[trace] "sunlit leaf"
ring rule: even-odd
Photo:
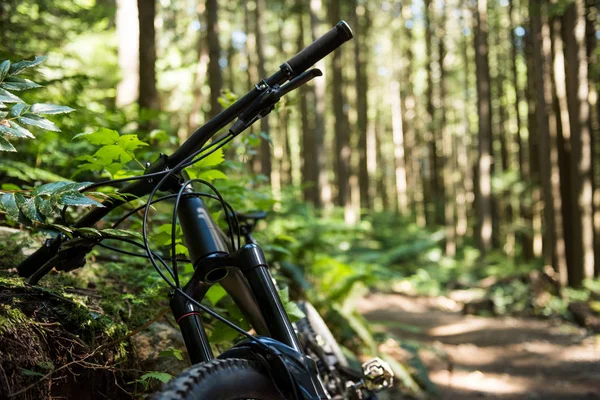
[[[35,138],[35,136],[27,129],[21,126],[14,121],[9,121],[9,123],[12,129],[16,131],[21,135],[24,135],[21,137]]]
[[[108,145],[116,143],[120,137],[118,132],[114,130],[102,128],[97,131],[92,133],[82,133],[77,135],[72,138],[75,139],[83,139],[94,145]]]
[[[25,113],[29,107],[27,104],[23,103],[17,103],[11,108],[10,115],[12,117],[18,117]]]
[[[13,145],[9,142],[4,137],[0,136],[0,151],[3,151],[16,152],[16,150]]]
[[[0,88],[3,88],[7,90],[20,91],[42,87],[42,86],[28,79],[13,77],[9,76],[0,84]]]
[[[20,208],[20,209],[25,216],[27,218],[32,221],[37,222],[43,222],[44,217],[40,215],[37,210],[34,199],[30,198],[25,201],[25,202]]]
[[[19,97],[1,88],[0,89],[0,102],[9,103],[19,103],[24,102]]]
[[[55,124],[48,120],[35,114],[27,113],[22,116],[18,118],[18,121],[24,124],[33,126],[51,131],[59,132],[60,130]]]
[[[50,115],[57,114],[69,113],[76,110],[67,106],[63,106],[51,104],[40,103],[36,103],[31,106],[31,113],[38,114],[52,114]]]
[[[58,203],[62,205],[73,206],[93,206],[104,207],[102,204],[78,192],[69,192],[62,195],[58,198]]]
[[[11,75],[17,75],[26,69],[33,67],[38,65],[47,59],[47,56],[35,56],[34,60],[30,61],[26,60],[14,63],[10,66],[9,73]]]
[[[1,62],[0,63],[0,81],[2,81],[7,75],[11,64],[9,60],[5,60]]]
[[[161,382],[165,383],[172,379],[174,377],[173,376],[167,373],[161,372],[156,372],[152,371],[154,372],[149,372],[141,376],[139,380],[144,381],[151,379],[155,379],[160,381]]]
[[[0,208],[12,219],[17,220],[19,216],[19,209],[15,199],[15,194],[11,193],[4,193],[0,199]]]

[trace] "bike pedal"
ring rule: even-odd
[[[377,392],[391,387],[393,383],[394,374],[389,364],[377,357],[362,364],[364,385],[367,390]]]

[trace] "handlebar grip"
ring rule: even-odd
[[[61,244],[60,235],[57,238],[47,239],[43,246],[37,250],[18,265],[17,268],[20,276],[25,277],[29,277],[32,275],[58,253]]]
[[[342,20],[335,25],[332,29],[316,40],[310,45],[288,60],[286,64],[291,70],[293,76],[299,75],[347,41],[353,38],[353,33],[351,28],[346,22]]]

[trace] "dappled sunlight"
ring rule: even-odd
[[[463,320],[459,322],[451,324],[441,326],[430,329],[428,333],[433,336],[446,336],[457,335],[471,332],[479,330],[486,328],[491,328],[489,321],[483,319],[477,318],[470,318],[472,319]]]
[[[522,380],[516,380],[507,374],[484,374],[479,371],[455,371],[451,372],[447,371],[436,371],[430,375],[433,382],[441,386],[449,386],[461,390],[465,390],[498,395],[499,394],[510,394],[527,393],[529,390],[526,382]]]

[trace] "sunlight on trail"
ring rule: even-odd
[[[428,331],[429,335],[434,336],[449,336],[463,334],[472,332],[477,331],[483,329],[490,329],[490,325],[489,321],[480,319],[469,319],[467,320],[461,320],[460,322],[441,326],[433,328]]]
[[[522,382],[515,381],[507,374],[496,374],[488,373],[484,374],[479,371],[467,372],[469,371],[456,371],[452,372],[446,371],[435,371],[430,376],[433,382],[441,386],[449,386],[459,390],[472,391],[494,394],[515,394],[528,392],[527,386]]]

